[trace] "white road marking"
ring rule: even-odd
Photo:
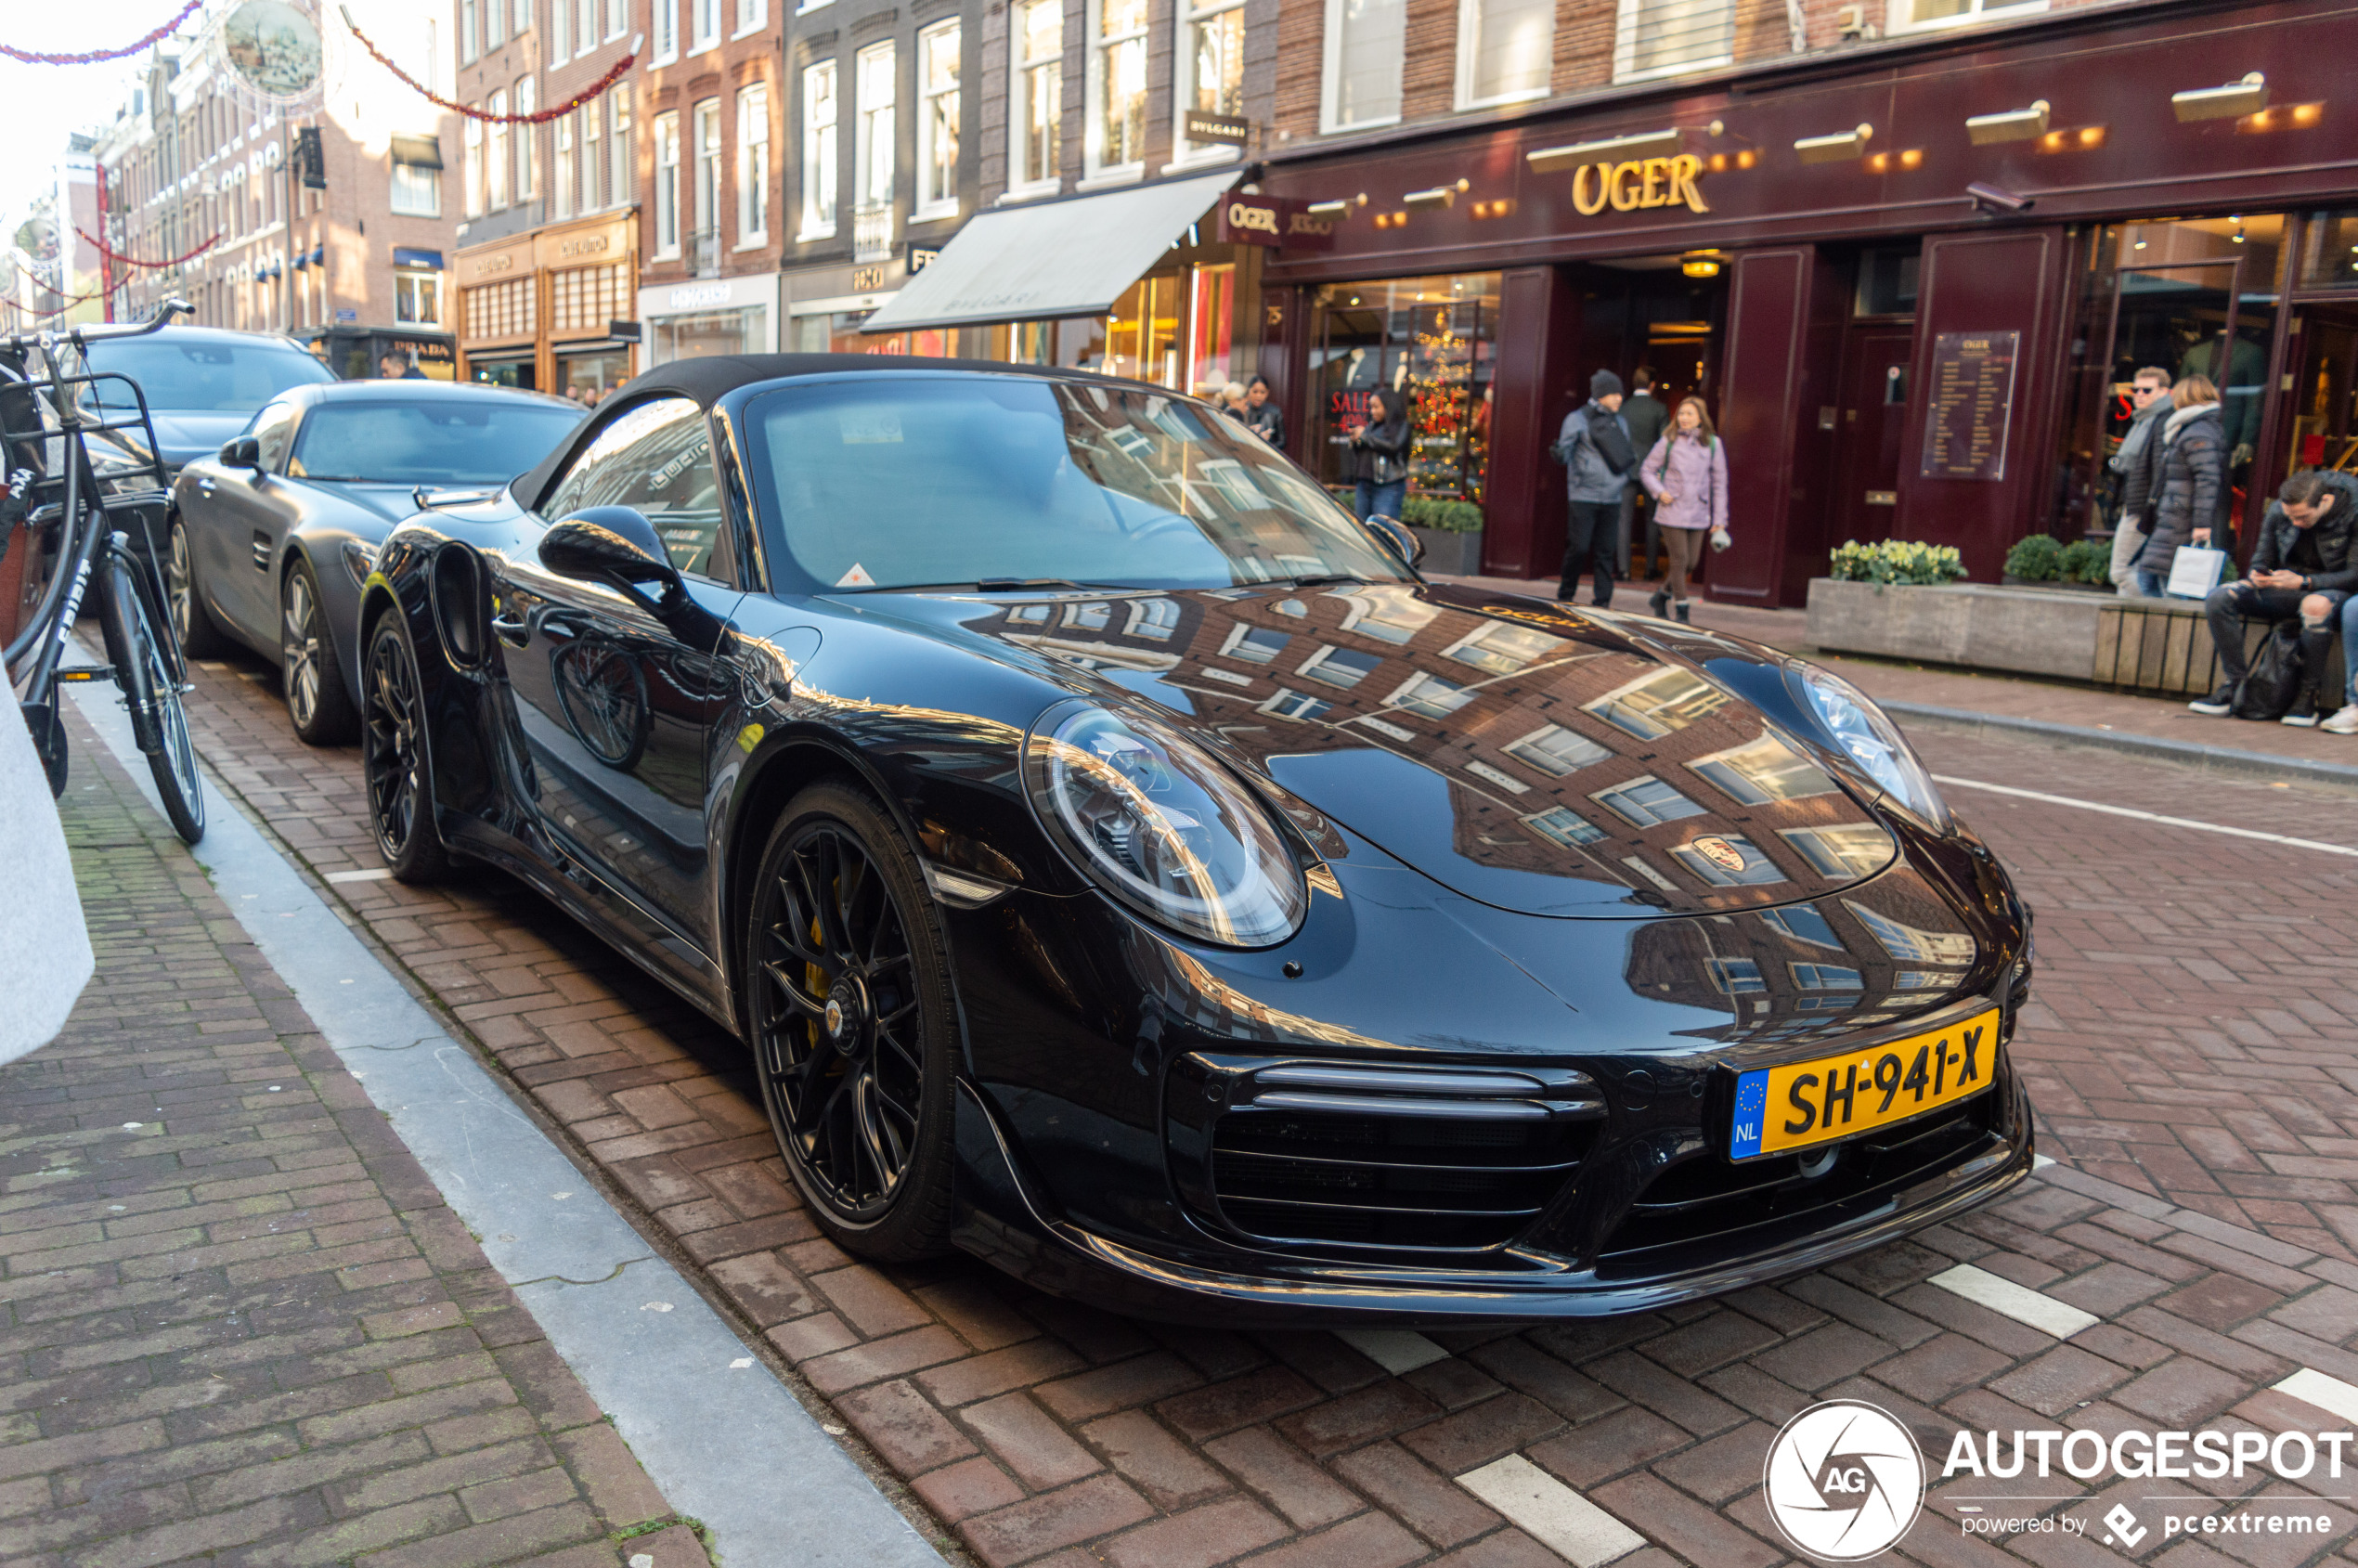
[[[2057,1299],[1969,1264],[1960,1264],[1930,1277],[1929,1282],[2011,1318],[2064,1340],[2102,1321],[2098,1317]]]
[[[2318,1407],[2347,1422],[2358,1423],[2358,1387],[2304,1367],[2274,1385],[2274,1389]]]
[[[1458,1483],[1534,1538],[1580,1568],[1599,1568],[1647,1545],[1643,1536],[1518,1453],[1509,1455],[1458,1477]]]
[[[1411,1330],[1385,1328],[1350,1328],[1335,1330],[1337,1337],[1396,1376],[1449,1357],[1451,1353],[1420,1333]]]
[[[2054,1158],[2041,1154],[2034,1154],[2034,1170],[2042,1169],[2057,1162]]]
[[[343,884],[373,881],[389,879],[393,875],[388,868],[373,868],[343,871],[328,874],[323,878],[328,884]]]
[[[2138,821],[2256,840],[2318,852],[2358,858],[2358,848],[2321,842],[2221,823],[2170,816],[2108,804],[1946,775],[1934,775],[1937,784],[1979,790],[2050,804],[2072,807]]]

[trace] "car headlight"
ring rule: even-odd
[[[1820,667],[1800,667],[1798,682],[1813,714],[1845,754],[1890,797],[1931,825],[1943,826],[1949,820],[1949,810],[1930,775],[1897,726],[1872,701],[1843,679]]]
[[[1287,939],[1299,927],[1307,900],[1301,868],[1262,806],[1214,760],[1175,731],[1144,715],[1122,714],[1073,699],[1053,706],[1036,721],[1025,743],[1024,775],[1038,817],[1072,862],[1120,901],[1145,916],[1200,940],[1233,947],[1263,947]]]
[[[355,539],[346,538],[340,546],[339,555],[347,574],[356,586],[364,586],[374,567],[378,552],[377,548]]]

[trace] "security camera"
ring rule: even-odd
[[[1965,192],[1977,210],[1994,214],[2012,214],[2028,211],[2035,203],[2034,198],[2018,195],[1983,182],[1974,182],[1965,187]]]

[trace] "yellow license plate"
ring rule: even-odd
[[[1730,1147],[1731,1158],[1741,1160],[1843,1139],[1965,1099],[1989,1088],[1994,1077],[1999,1013],[1993,1007],[1957,1024],[1836,1056],[1743,1072],[1738,1080]]]

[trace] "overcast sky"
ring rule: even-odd
[[[84,66],[32,66],[0,56],[0,242],[11,239],[34,200],[54,184],[56,161],[64,152],[68,135],[109,121],[136,75],[142,57]],[[82,53],[124,46],[169,19],[186,0],[6,0],[5,31],[10,46],[40,53]]]

